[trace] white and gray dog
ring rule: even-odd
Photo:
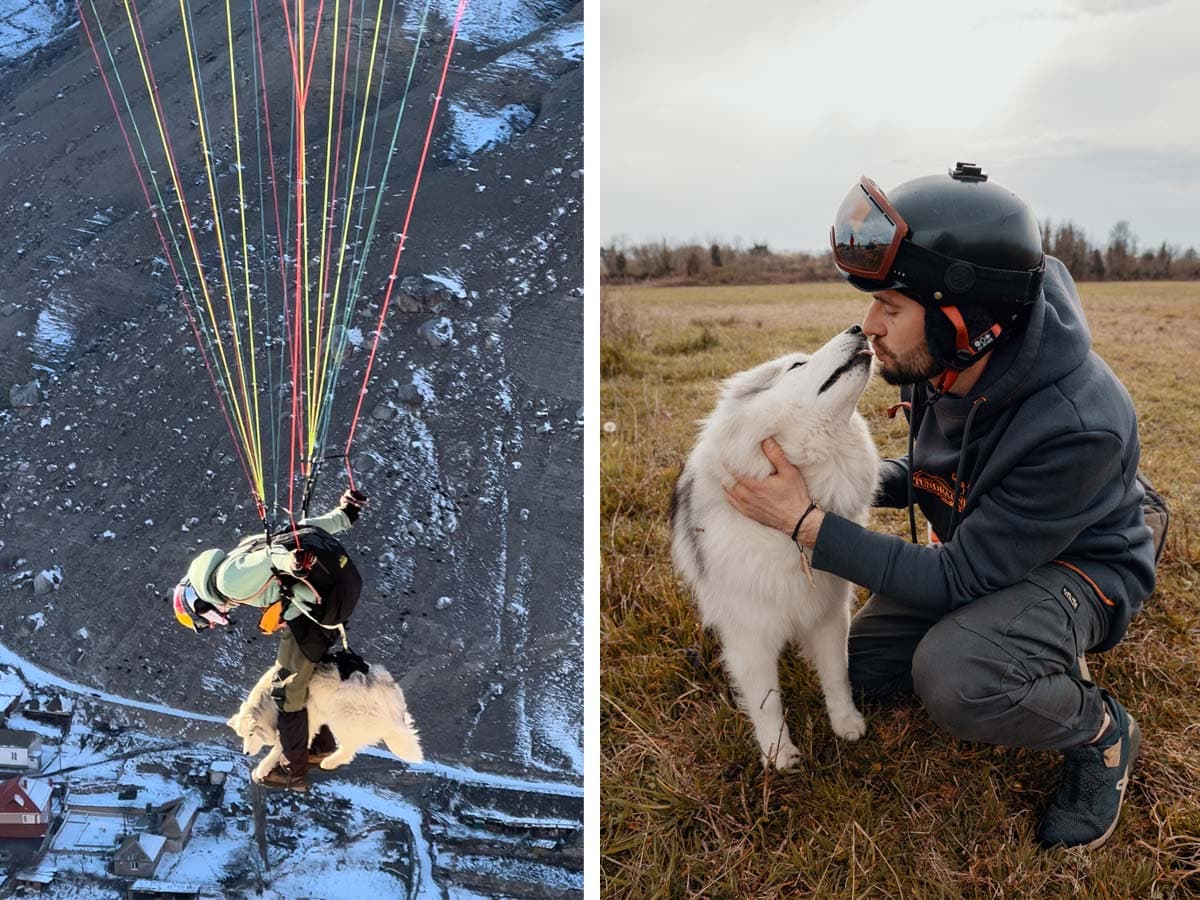
[[[420,741],[402,692],[388,672],[378,665],[371,665],[369,673],[355,672],[343,681],[335,664],[320,664],[309,683],[307,706],[310,742],[323,724],[329,726],[338,744],[338,750],[320,762],[321,769],[332,769],[351,761],[359,750],[382,740],[392,753],[408,762],[422,762],[423,756]],[[282,754],[277,726],[278,708],[270,693],[276,666],[268,670],[251,690],[237,713],[226,722],[243,740],[243,752],[252,756],[268,745],[272,749],[254,770],[254,778],[262,778],[280,761]]]
[[[865,422],[854,407],[870,379],[872,355],[861,329],[851,327],[811,355],[795,352],[730,377],[715,410],[702,424],[699,437],[677,481],[672,498],[672,557],[676,569],[694,592],[702,623],[714,630],[722,645],[724,664],[744,710],[752,720],[764,761],[784,770],[796,764],[800,755],[789,735],[779,688],[778,659],[788,642],[797,644],[818,671],[833,731],[846,740],[857,740],[867,728],[850,695],[847,654],[851,591],[849,583],[827,572],[805,570],[801,553],[788,536],[740,514],[728,503],[723,489],[737,477],[764,478],[774,470],[759,445],[773,436],[806,480],[811,497],[824,509],[864,524],[877,485],[880,461]]]

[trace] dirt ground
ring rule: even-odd
[[[350,632],[356,651],[391,670],[406,692],[430,758],[502,771],[580,780],[582,751],[582,60],[566,39],[582,28],[582,4],[533,0],[513,7],[520,34],[477,20],[454,51],[443,112],[399,276],[451,273],[464,290],[390,311],[355,447],[357,479],[372,501],[348,541],[368,584]],[[98,688],[208,713],[225,713],[274,656],[274,639],[258,637],[253,616],[241,616],[228,632],[197,637],[180,630],[163,599],[198,549],[230,545],[259,526],[232,448],[169,281],[154,260],[160,249],[108,99],[78,29],[0,75],[0,405],[8,406],[10,386],[41,382],[35,407],[0,410],[0,641],[38,664]],[[507,140],[472,150],[454,142],[453,116],[518,106],[528,112]],[[401,135],[395,160],[413,166],[440,72],[436,54],[417,67],[409,99],[413,124]],[[182,58],[158,58],[164,107],[185,118],[189,87]],[[170,4],[142,11],[153,52],[166,54],[179,27]],[[196,43],[217,46],[224,5],[195,3]],[[335,464],[319,485],[313,512],[331,505],[346,483]],[[436,315],[451,321],[456,338],[436,347],[417,330]],[[368,269],[367,315],[376,315],[387,267],[382,260]],[[36,595],[31,576],[59,565],[64,577],[56,592]],[[381,232],[398,233],[406,196],[384,204]],[[363,378],[365,352],[345,362],[347,385]],[[284,65],[284,43],[277,40],[265,59],[268,70]],[[178,153],[195,156],[195,138],[183,122]],[[335,419],[344,439],[349,407]],[[428,394],[413,401],[417,374]]]

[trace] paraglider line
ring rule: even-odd
[[[447,76],[450,60],[459,28],[468,0],[459,0],[428,125],[403,225],[373,341],[351,425],[345,450],[348,477],[353,488],[353,476],[349,460],[350,450],[365,397],[368,389],[370,376],[391,295],[394,288],[400,259],[404,250],[416,198],[432,138],[433,131]]]
[[[107,77],[96,45],[81,5],[77,0],[76,7],[90,48],[97,64],[97,69],[113,108],[115,117],[128,151],[153,223],[175,282],[179,296],[195,338],[222,415],[231,434],[241,467],[251,489],[254,493],[254,481],[238,440],[225,403],[217,384],[217,379],[204,347],[196,319],[187,300],[187,292],[184,288],[160,224],[144,178],[138,165],[129,135],[123,123],[115,97]]]

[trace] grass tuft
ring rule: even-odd
[[[699,627],[689,598],[671,570],[667,513],[671,487],[702,418],[715,404],[717,380],[787,351],[814,348],[862,316],[862,294],[832,284],[739,288],[607,288],[600,336],[626,355],[603,375],[600,421],[615,423],[601,440],[601,612],[602,894],[607,897],[924,897],[1200,897],[1200,661],[1195,650],[1200,633],[1200,479],[1196,477],[1195,448],[1200,445],[1199,324],[1194,314],[1200,286],[1177,283],[1088,283],[1082,290],[1098,351],[1129,387],[1140,416],[1144,471],[1167,500],[1174,516],[1156,593],[1117,649],[1088,661],[1094,678],[1121,699],[1142,724],[1143,742],[1118,831],[1102,851],[1041,851],[1031,836],[1057,784],[1057,755],[961,743],[939,731],[916,702],[865,710],[870,732],[856,745],[832,737],[815,674],[793,654],[779,669],[792,736],[809,763],[786,775],[762,771],[750,723],[735,707],[713,638]],[[896,391],[876,380],[859,403],[883,455],[900,455],[905,441],[904,421],[885,418]],[[905,513],[876,510],[874,528],[906,535]]]

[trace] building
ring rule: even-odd
[[[171,852],[181,852],[187,843],[201,806],[198,801],[189,797],[179,801],[163,813],[158,827],[156,831],[167,839],[167,849]]]
[[[42,741],[41,736],[31,732],[0,728],[0,768],[36,771],[40,769],[41,763]]]
[[[64,728],[69,725],[74,712],[74,699],[55,693],[34,693],[22,709],[22,714],[27,718],[44,722]]]
[[[18,838],[41,839],[45,837],[51,817],[51,786],[45,780],[32,780],[26,777],[15,777],[0,784],[0,838]]]
[[[35,893],[40,894],[46,892],[53,882],[57,874],[57,869],[51,865],[42,864],[35,867],[26,868],[16,872],[13,878],[19,892],[26,894]]]
[[[159,835],[143,833],[126,837],[114,855],[112,865],[114,875],[132,878],[147,878],[152,877],[166,850],[166,838]]]
[[[130,886],[128,895],[131,900],[191,900],[201,897],[203,889],[202,885],[192,883],[154,880],[150,879],[138,879]]]

